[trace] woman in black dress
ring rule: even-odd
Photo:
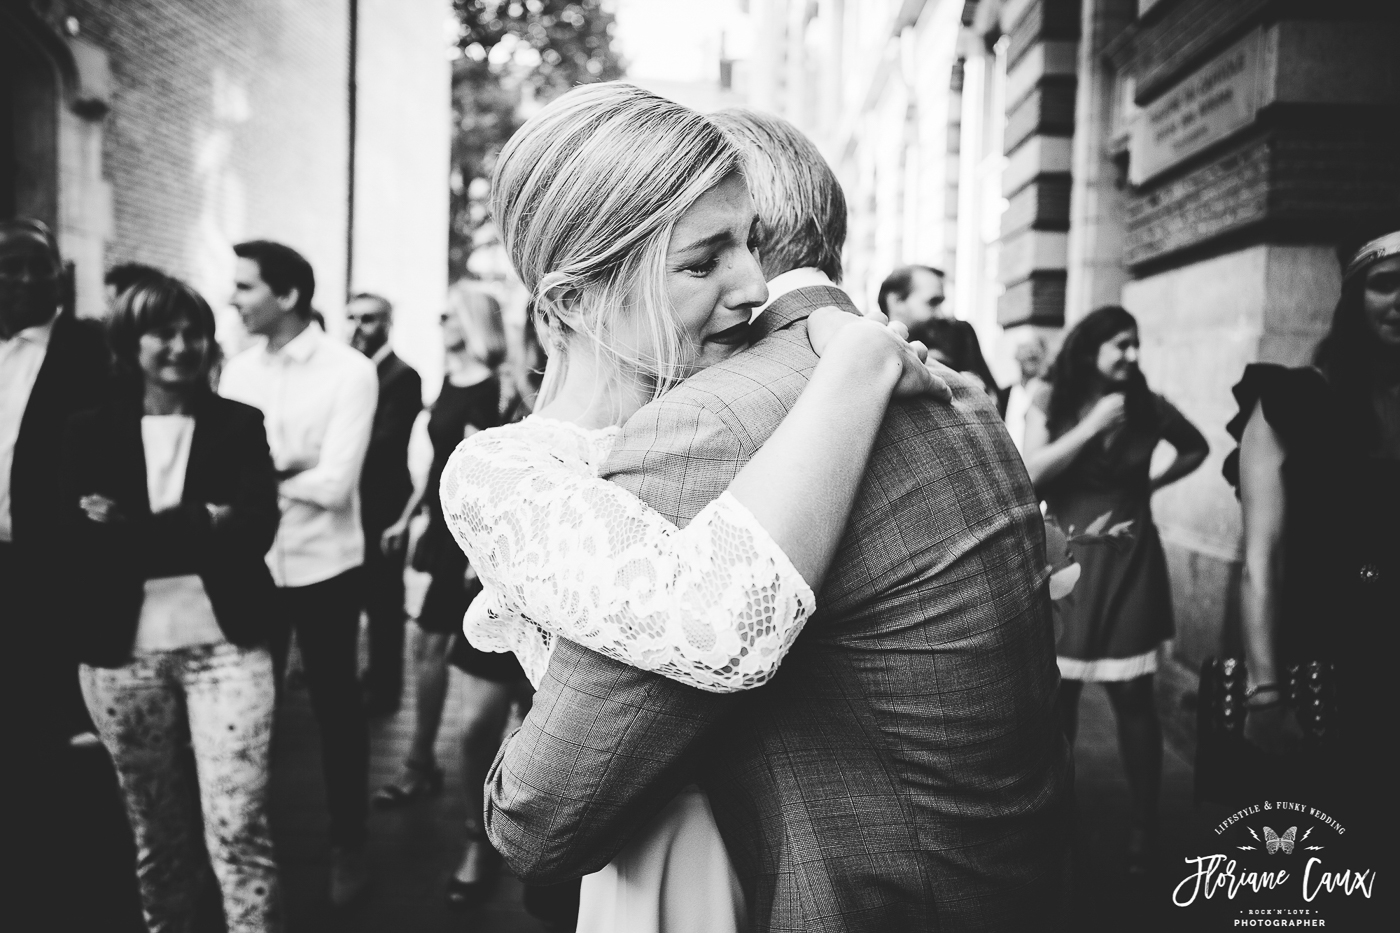
[[[1342,291],[1329,332],[1319,345],[1313,367],[1290,368],[1269,364],[1251,364],[1234,390],[1241,408],[1227,428],[1241,445],[1225,462],[1226,478],[1239,489],[1244,522],[1242,613],[1247,685],[1244,736],[1250,744],[1243,762],[1215,771],[1220,780],[1208,795],[1225,798],[1290,793],[1343,821],[1375,827],[1389,807],[1379,805],[1382,786],[1394,783],[1387,738],[1393,728],[1394,694],[1389,682],[1394,628],[1400,617],[1400,230],[1365,244],[1345,267]],[[1321,667],[1317,702],[1294,688],[1309,666]]]
[[[1052,518],[1071,536],[1118,531],[1080,543],[1074,552],[1083,574],[1071,595],[1055,604],[1065,726],[1072,742],[1076,732],[1078,699],[1085,681],[1104,684],[1118,720],[1119,741],[1135,813],[1129,843],[1129,870],[1145,871],[1155,844],[1162,761],[1162,734],[1155,706],[1153,682],[1159,645],[1172,635],[1173,625],[1165,556],[1151,513],[1151,494],[1199,468],[1209,450],[1204,436],[1170,402],[1150,390],[1138,366],[1139,339],[1136,320],[1123,308],[1109,305],[1087,314],[1067,335],[1053,367],[1049,385],[1041,391],[1026,419],[1025,454],[1027,469]],[[1150,470],[1153,451],[1163,439],[1176,449],[1175,459],[1154,477]]]
[[[481,586],[444,523],[438,492],[443,467],[462,439],[500,423],[502,387],[496,372],[506,358],[506,343],[500,307],[494,298],[469,282],[458,282],[449,291],[447,309],[441,317],[447,371],[439,394],[430,411],[428,426],[434,459],[424,487],[416,491],[400,520],[384,532],[383,546],[389,551],[403,547],[409,520],[422,505],[430,519],[413,555],[413,568],[431,574],[431,582],[416,621],[421,631],[415,649],[416,720],[413,740],[400,777],[376,792],[375,803],[390,808],[441,791],[444,775],[436,760],[435,747],[447,692],[449,659],[466,674],[465,778],[468,818],[468,841],[463,863],[449,886],[449,897],[455,901],[474,900],[489,869],[490,853],[480,824],[482,784],[499,743],[509,705],[525,675],[512,654],[478,652],[461,637],[462,619]]]

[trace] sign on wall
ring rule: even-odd
[[[1132,184],[1139,185],[1252,123],[1260,107],[1262,94],[1262,30],[1255,29],[1148,105],[1138,115],[1131,132],[1129,176]]]

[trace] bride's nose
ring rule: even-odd
[[[725,305],[732,308],[756,307],[766,302],[768,295],[767,284],[757,257],[752,251],[742,250],[732,269],[732,278],[725,296]]]

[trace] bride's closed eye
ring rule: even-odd
[[[718,266],[720,256],[716,253],[711,255],[704,259],[686,266],[683,270],[698,277],[703,277],[707,276],[714,271]]]

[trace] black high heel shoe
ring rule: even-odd
[[[443,791],[444,781],[444,772],[436,765],[425,767],[413,761],[406,761],[403,772],[397,780],[380,788],[371,798],[375,808],[388,809],[403,806],[419,798],[435,796]]]
[[[501,859],[483,832],[478,830],[469,834],[463,856],[455,873],[448,882],[446,896],[449,905],[464,909],[478,906],[486,901],[494,890],[499,875]]]

